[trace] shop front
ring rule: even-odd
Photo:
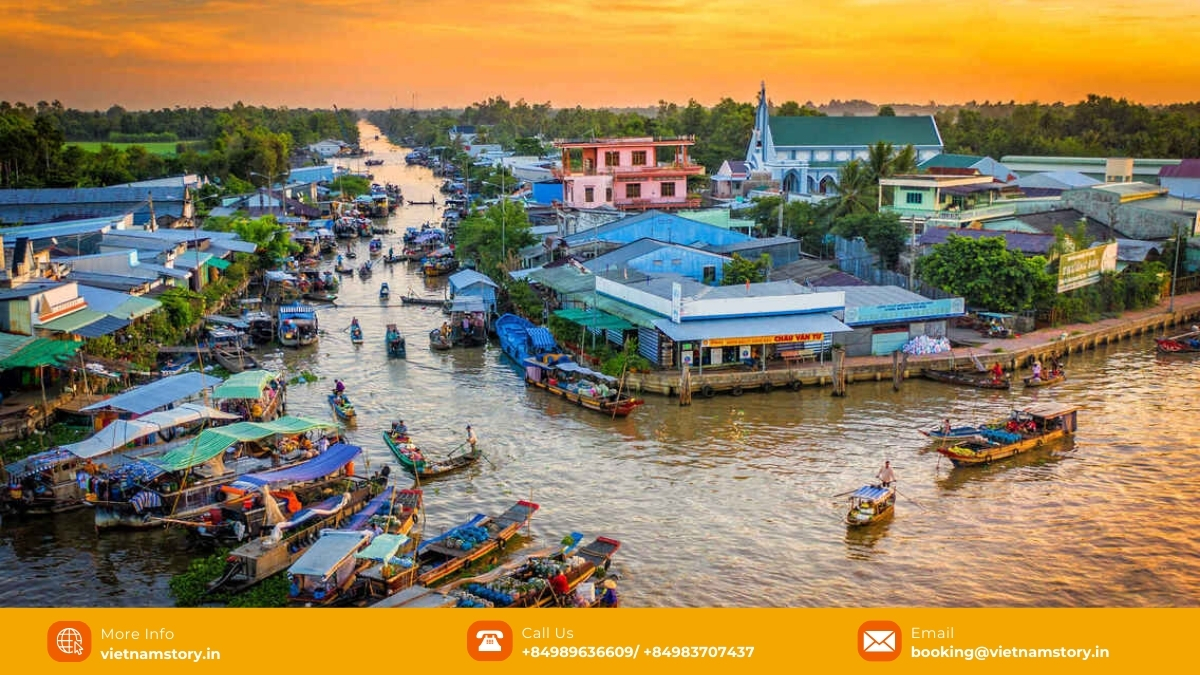
[[[832,346],[833,334],[852,330],[828,314],[789,315],[787,316],[732,319],[698,320],[675,323],[665,319],[655,322],[656,328],[674,344],[677,361],[671,365],[677,367],[718,368],[733,365],[742,365],[765,369],[769,361],[778,360],[789,361],[802,358],[822,360]]]

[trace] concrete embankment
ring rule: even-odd
[[[1042,329],[1010,339],[981,339],[969,351],[987,366],[999,361],[1009,372],[1026,368],[1037,358],[1044,361],[1054,356],[1060,357],[1143,335],[1180,332],[1173,327],[1200,323],[1200,292],[1175,297],[1173,312],[1167,300],[1157,306],[1089,324],[1077,324]],[[827,358],[824,362],[804,362],[793,365],[771,364],[765,371],[736,366],[691,371],[689,388],[693,395],[704,397],[724,393],[737,396],[752,391],[798,390],[805,387],[835,385],[838,375],[833,362]],[[889,355],[844,358],[844,383],[906,379],[921,376],[923,369],[972,368],[966,349],[956,349],[953,353],[902,358]],[[624,385],[634,392],[679,396],[682,387],[680,373],[676,371],[658,371],[647,373],[628,373]]]

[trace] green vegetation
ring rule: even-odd
[[[301,247],[291,240],[290,230],[276,220],[275,216],[269,214],[257,218],[233,217],[212,217],[205,219],[204,229],[214,231],[237,233],[242,240],[253,243],[258,247],[256,268],[267,269],[289,256],[300,251]],[[246,272],[251,271],[242,267],[243,279]],[[232,271],[232,266],[226,276]]]
[[[170,591],[178,607],[192,607],[211,604],[223,604],[233,607],[284,607],[287,603],[289,586],[285,575],[278,574],[241,593],[220,592],[209,594],[207,590],[207,584],[218,579],[225,570],[227,550],[220,550],[212,555],[192,561],[187,572],[172,577],[169,581]]]
[[[501,201],[490,206],[483,213],[477,213],[466,219],[459,225],[455,237],[455,255],[461,260],[475,260],[477,269],[495,280],[507,278],[506,270],[517,268],[518,260],[515,255],[522,248],[537,243],[532,234],[527,216],[523,208],[506,201]],[[506,257],[502,251],[508,252]]]
[[[362,194],[368,193],[370,189],[370,181],[364,177],[348,175],[344,175],[336,178],[330,183],[330,189],[345,196],[352,197]]]
[[[771,270],[772,263],[769,254],[764,253],[757,259],[751,260],[734,253],[731,260],[723,265],[722,285],[734,285],[746,283],[758,283],[766,280],[767,274]]]
[[[139,147],[151,154],[165,157],[177,155],[178,142],[96,142],[89,141],[68,143],[67,147],[77,147],[87,152],[94,153],[99,153],[104,145],[122,151],[127,151],[133,147]]]
[[[936,245],[930,253],[918,260],[916,272],[920,279],[946,291],[963,297],[967,305],[1005,312],[1015,312],[1048,306],[1054,297],[1055,279],[1047,270],[1047,260],[1040,256],[1028,258],[1019,252],[1007,250],[1003,237],[986,237],[977,239],[952,235],[945,243]]]
[[[601,372],[614,377],[620,377],[628,371],[651,371],[652,365],[650,361],[638,353],[638,340],[634,338],[626,341],[621,351],[603,361],[601,367]]]
[[[91,435],[94,431],[89,427],[75,426],[63,423],[57,423],[48,427],[42,432],[23,439],[16,439],[0,443],[0,464],[6,464],[39,452],[65,444],[75,443]]]

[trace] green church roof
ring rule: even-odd
[[[831,147],[864,147],[883,140],[899,147],[910,144],[916,146],[938,146],[942,145],[932,116],[906,116],[902,117],[771,117],[769,121],[773,143],[777,147],[806,146]]]

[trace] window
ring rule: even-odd
[[[626,185],[625,197],[631,199],[641,198],[641,183],[631,183]]]
[[[659,259],[654,259],[652,263],[654,267],[662,267],[663,265],[663,260]]]
[[[631,154],[631,164],[635,166],[645,166],[647,163],[647,151],[633,151]]]
[[[661,196],[666,197],[674,197],[676,193],[676,184],[672,182],[666,182],[660,184],[660,192]]]
[[[716,267],[713,265],[703,266],[703,283],[708,284],[712,284],[716,282]]]
[[[594,198],[594,187],[585,187],[585,197],[584,201],[587,203],[591,203],[595,201]]]
[[[906,203],[909,204],[918,204],[918,205],[923,203],[923,194],[916,192],[910,192],[906,194]]]
[[[611,167],[620,166],[620,153],[617,151],[606,151],[604,156],[605,158],[605,166]]]
[[[675,258],[677,259],[672,259],[671,263],[672,267],[681,267],[683,262],[681,258]]]
[[[606,202],[613,202],[613,192],[611,187],[607,187],[605,193],[605,198]]]

